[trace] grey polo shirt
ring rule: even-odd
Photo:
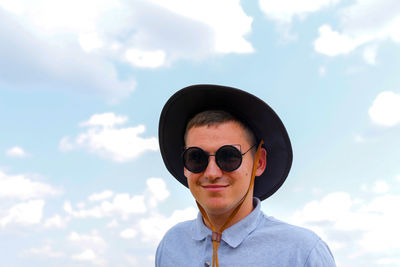
[[[260,210],[261,204],[259,199],[254,198],[255,209],[245,218],[224,231],[218,251],[219,267],[252,266],[285,267],[332,267],[336,266],[334,259],[328,247],[316,234],[309,230],[288,224],[267,216]],[[161,267],[177,266],[206,267],[212,264],[212,252],[211,230],[204,225],[200,212],[197,219],[180,223],[169,230],[165,235],[158,247],[156,255],[156,266]]]

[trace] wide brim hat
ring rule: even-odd
[[[255,178],[254,191],[254,196],[262,200],[266,199],[273,194],[279,189],[286,179],[290,170],[292,162],[292,150],[290,140],[283,123],[273,109],[262,100],[255,96],[247,92],[235,88],[217,85],[205,84],[201,84],[183,88],[170,97],[163,109],[160,116],[159,127],[159,142],[161,154],[164,162],[169,172],[184,186],[188,187],[187,179],[184,175],[184,169],[182,155],[185,146],[184,141],[184,135],[186,126],[190,119],[200,112],[207,110],[222,110],[226,111],[247,124],[256,136],[257,141],[264,140],[263,146],[267,151],[267,165],[264,173],[260,176]]]

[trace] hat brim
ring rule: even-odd
[[[184,168],[181,157],[184,147],[184,135],[186,126],[189,120],[198,113],[207,110],[224,110],[241,120],[247,123],[254,133],[258,140],[264,140],[264,146],[267,151],[267,167],[263,174],[255,179],[254,191],[254,195],[262,200],[266,199],[277,191],[284,182],[290,170],[292,162],[292,150],[290,140],[286,130],[282,122],[278,116],[264,101],[249,93],[235,88],[217,85],[195,85],[184,88],[175,93],[166,103],[160,115],[159,128],[159,141],[161,154],[164,162],[170,173],[184,186],[188,187],[187,180],[184,174]]]

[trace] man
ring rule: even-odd
[[[159,128],[160,149],[166,167],[177,180],[189,188],[196,201],[200,212],[196,220],[180,223],[168,231],[158,247],[156,257],[156,266],[252,266],[289,267],[302,266],[327,267],[336,266],[333,257],[325,243],[311,231],[284,223],[266,215],[260,210],[260,202],[275,193],[286,179],[292,163],[292,151],[290,141],[284,126],[278,116],[265,102],[246,92],[233,88],[214,85],[194,85],[181,90],[172,96],[165,105],[161,114]]]

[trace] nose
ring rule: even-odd
[[[213,180],[222,177],[223,173],[222,171],[217,164],[215,160],[215,156],[210,156],[209,159],[208,165],[204,172],[204,176],[211,180]]]

